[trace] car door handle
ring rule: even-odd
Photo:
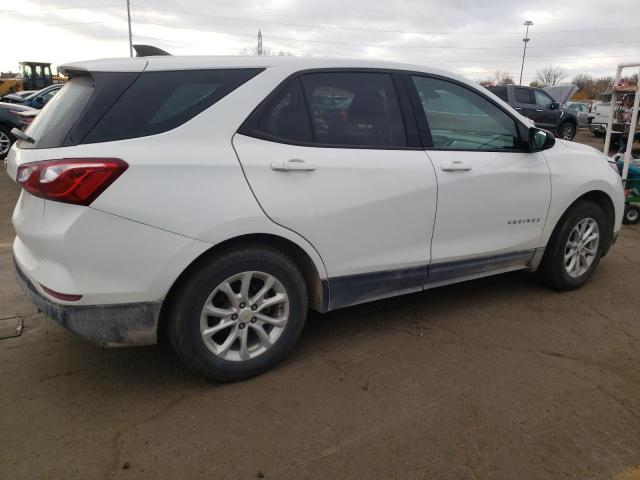
[[[441,165],[441,170],[447,172],[465,171],[469,171],[471,170],[471,166],[467,164],[460,161],[453,161],[450,163]]]
[[[540,109],[535,110],[538,112],[542,112],[544,110]]]
[[[270,168],[275,171],[288,172],[292,171],[305,172],[315,171],[315,165],[300,159],[292,159],[285,162],[273,162],[270,164]]]
[[[522,108],[520,107],[515,107],[515,110],[522,110]]]

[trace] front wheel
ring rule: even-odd
[[[288,257],[277,250],[260,246],[230,250],[201,265],[189,274],[175,293],[169,312],[170,317],[169,334],[174,349],[186,365],[215,381],[230,381],[243,379],[263,372],[273,367],[293,348],[304,326],[307,310],[307,292],[303,278],[296,266]]]
[[[561,124],[557,131],[558,137],[564,140],[571,140],[575,137],[576,131],[576,127],[573,123],[569,122],[565,122]]]
[[[538,273],[548,285],[559,290],[570,290],[580,287],[590,278],[597,266],[602,256],[605,246],[604,238],[609,227],[602,209],[596,204],[590,201],[583,201],[573,206],[559,222],[548,244]]]

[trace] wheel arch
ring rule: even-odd
[[[296,264],[304,278],[309,297],[308,302],[309,308],[321,312],[327,311],[329,302],[328,282],[322,278],[315,263],[309,254],[300,246],[291,240],[275,234],[261,233],[245,234],[225,240],[213,246],[201,254],[187,266],[173,283],[163,301],[158,321],[158,338],[165,338],[168,322],[168,312],[175,293],[183,283],[187,281],[192,271],[204,262],[207,262],[228,250],[248,246],[268,246],[275,249],[288,256]]]
[[[571,204],[566,207],[556,222],[547,243],[558,230],[568,213],[579,203],[583,201],[590,201],[596,204],[602,209],[607,221],[606,237],[604,237],[604,242],[603,257],[607,253],[611,245],[613,238],[613,231],[615,223],[615,209],[613,201],[609,194],[602,190],[593,189],[586,192],[577,197]]]

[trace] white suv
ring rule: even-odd
[[[249,377],[270,368],[290,351],[301,333],[308,307],[320,312],[517,269],[537,270],[554,287],[565,291],[584,284],[616,238],[622,220],[623,194],[620,177],[595,148],[556,140],[486,90],[462,78],[435,69],[377,62],[261,57],[154,57],[78,62],[60,68],[71,80],[45,108],[8,154],[8,172],[23,188],[12,219],[17,233],[13,248],[19,283],[38,308],[70,330],[100,345],[154,344],[164,333],[186,365],[217,381]]]

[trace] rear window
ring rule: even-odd
[[[94,92],[94,81],[89,77],[77,77],[70,80],[46,105],[36,117],[26,133],[35,140],[35,144],[22,141],[18,145],[22,148],[49,148],[61,146],[69,131]]]
[[[134,138],[156,134],[178,127],[203,111],[259,73],[263,69],[210,69],[134,73],[123,73],[111,72],[72,77],[68,84],[49,102],[26,132],[34,139],[35,143],[20,142],[20,148],[51,148]]]

